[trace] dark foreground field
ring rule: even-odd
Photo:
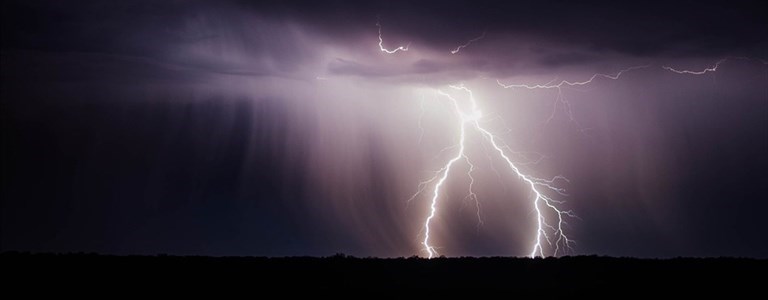
[[[30,254],[11,252],[1,254],[5,287],[18,288],[24,286],[42,287],[31,291],[45,291],[46,286],[62,286],[69,291],[88,290],[94,287],[110,289],[165,288],[182,288],[185,292],[222,286],[227,290],[250,290],[279,289],[284,291],[301,293],[317,289],[394,288],[441,289],[454,288],[499,289],[525,290],[538,292],[584,290],[604,291],[617,290],[640,292],[673,290],[696,292],[717,291],[759,291],[764,289],[768,260],[729,258],[712,258],[702,259],[684,258],[659,260],[586,256],[540,259],[514,258],[439,258],[430,260],[417,258],[380,259],[376,258],[356,258],[340,255],[324,258],[301,257],[283,258],[238,257],[166,256],[112,256],[88,254]]]

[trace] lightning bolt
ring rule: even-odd
[[[716,72],[720,65],[728,60],[728,58],[725,58],[718,61],[713,65],[700,71],[683,70],[679,70],[668,66],[662,66],[663,69],[676,73],[680,74],[699,75],[703,75],[710,72]]]
[[[406,46],[400,46],[392,50],[387,49],[383,46],[382,29],[382,25],[381,27],[380,21],[377,20],[376,25],[378,28],[378,37],[379,43],[378,43],[380,50],[380,51],[384,52],[388,54],[393,54],[399,51],[408,51],[408,49],[410,45],[410,43],[406,44]]]
[[[444,148],[441,152],[453,148],[459,149],[433,177],[420,183],[417,191],[409,200],[409,202],[425,191],[431,183],[435,183],[430,202],[429,213],[424,222],[424,237],[422,244],[430,259],[438,254],[435,247],[431,242],[431,225],[437,214],[445,183],[455,166],[463,161],[468,165],[469,191],[465,198],[474,201],[477,209],[478,227],[482,224],[479,201],[476,193],[472,190],[475,180],[472,174],[475,168],[466,153],[466,137],[469,131],[478,133],[490,147],[505,163],[509,171],[526,184],[533,195],[531,204],[536,214],[536,225],[535,238],[529,256],[546,256],[544,242],[548,245],[554,256],[571,246],[574,242],[565,232],[566,217],[576,217],[572,211],[558,208],[563,202],[553,198],[552,193],[567,197],[566,190],[557,185],[562,181],[568,182],[567,178],[559,176],[549,179],[537,178],[522,172],[520,167],[523,163],[516,162],[509,155],[521,155],[511,151],[489,130],[483,127],[480,121],[483,117],[472,91],[463,85],[451,85],[450,89],[466,92],[470,106],[469,111],[463,110],[459,104],[459,100],[442,90],[437,90],[438,94],[450,100],[455,114],[458,118],[459,134],[459,141],[457,145]],[[573,116],[568,103],[562,95],[562,88],[567,87],[585,86],[600,78],[612,80],[617,80],[627,72],[648,67],[648,65],[628,67],[613,74],[596,73],[584,81],[553,80],[547,83],[534,85],[522,84],[503,84],[499,79],[496,83],[504,88],[545,89],[556,89],[558,93],[557,102],[564,104],[572,121]],[[470,44],[472,40],[454,50],[456,52]]]
[[[438,253],[432,241],[432,223],[437,216],[440,202],[445,197],[444,192],[446,182],[457,164],[466,163],[468,170],[466,175],[469,180],[468,191],[463,200],[474,201],[479,228],[483,224],[479,199],[473,188],[475,181],[473,173],[476,169],[466,152],[467,134],[476,133],[483,138],[482,147],[488,151],[487,144],[493,152],[505,162],[508,170],[527,186],[532,195],[531,205],[536,215],[534,242],[529,253],[529,257],[546,256],[545,248],[551,251],[551,255],[556,256],[563,251],[569,250],[575,242],[565,233],[566,218],[578,218],[572,211],[559,208],[564,202],[553,197],[556,195],[567,196],[566,190],[558,185],[562,182],[569,182],[567,178],[559,175],[549,179],[538,178],[524,173],[519,167],[526,163],[514,161],[509,155],[525,157],[522,153],[512,151],[495,135],[481,124],[483,115],[471,90],[463,85],[448,85],[453,90],[467,93],[469,105],[469,110],[462,109],[458,99],[440,89],[436,90],[437,94],[448,99],[457,118],[458,131],[458,144],[443,148],[440,153],[456,149],[456,153],[430,178],[419,183],[416,192],[408,199],[408,203],[428,190],[434,182],[429,204],[429,212],[423,223],[424,236],[421,243],[429,258],[434,258]],[[585,86],[599,79],[618,80],[627,72],[647,68],[651,65],[640,65],[627,68],[611,74],[596,73],[583,81],[555,80],[542,84],[504,84],[498,78],[495,83],[506,89],[526,89],[530,90],[549,89],[557,90],[557,96],[553,111],[547,122],[553,118],[559,105],[563,106],[571,121],[575,121],[570,104],[563,95],[563,88]],[[732,57],[719,60],[712,66],[699,71],[677,69],[662,65],[663,69],[679,74],[700,75],[717,71],[720,65],[732,58],[737,59],[751,59],[740,57]],[[389,54],[408,50],[408,45],[391,50],[384,48],[381,33],[381,24],[377,22],[379,33],[379,46],[381,51]],[[472,39],[450,51],[451,54],[456,54],[471,44],[485,37],[484,31],[480,36]],[[422,94],[419,127],[421,131],[419,143],[423,136],[423,128],[420,121],[424,111],[423,105],[424,99]],[[501,178],[499,171],[491,165],[491,169]],[[492,161],[491,155],[486,151],[487,158]],[[541,154],[534,163],[544,158]],[[768,64],[765,60],[757,60],[763,64]]]
[[[667,66],[662,66],[663,69],[672,72],[679,74],[692,75],[704,75],[704,74],[717,72],[719,67],[723,64],[731,60],[745,60],[749,61],[758,62],[764,65],[768,65],[768,61],[762,59],[746,57],[742,56],[734,57],[733,56],[720,59],[711,66],[702,70],[698,71],[692,70],[682,70]]]
[[[485,30],[481,35],[475,38],[471,39],[465,43],[450,51],[451,54],[457,54],[461,49],[465,48],[471,44],[471,43],[475,42],[484,38],[486,34]]]
[[[580,81],[574,81],[562,80],[558,82],[554,80],[544,84],[529,85],[527,84],[503,84],[498,78],[496,81],[498,85],[506,89],[514,88],[534,90],[537,89],[556,89],[558,93],[555,102],[552,113],[546,121],[547,123],[553,119],[557,111],[558,105],[562,105],[564,109],[571,121],[576,122],[571,105],[565,98],[562,92],[563,87],[571,87],[584,86],[590,84],[600,78],[612,80],[617,80],[624,74],[632,71],[649,67],[649,65],[639,65],[620,70],[619,72],[612,74],[595,73],[588,80]]]
[[[433,177],[420,183],[418,191],[410,198],[413,199],[425,190],[428,184],[436,182],[431,198],[428,215],[424,222],[424,237],[422,244],[427,252],[429,258],[433,258],[437,253],[436,249],[431,242],[431,225],[438,212],[438,204],[442,196],[441,192],[455,165],[463,161],[470,167],[467,173],[469,180],[469,191],[465,199],[470,199],[474,201],[477,209],[478,227],[482,224],[479,201],[472,188],[475,180],[472,174],[475,168],[466,153],[466,137],[469,131],[479,134],[504,161],[512,174],[525,183],[533,194],[532,206],[536,214],[536,233],[530,256],[545,256],[543,244],[545,241],[553,250],[553,255],[557,255],[564,248],[569,248],[574,241],[569,238],[564,231],[565,217],[575,217],[572,211],[558,208],[563,202],[556,200],[544,192],[547,191],[566,196],[565,189],[556,186],[559,181],[567,181],[566,177],[558,176],[551,179],[543,179],[524,174],[510,156],[505,151],[498,137],[482,126],[480,121],[483,116],[471,90],[463,85],[455,86],[451,84],[450,89],[466,92],[470,106],[469,111],[463,110],[459,104],[459,100],[442,90],[437,90],[438,94],[450,100],[455,114],[458,118],[459,134],[458,150]],[[547,214],[554,215],[554,225],[549,224]]]
[[[506,85],[497,80],[497,84],[498,84],[504,88],[515,88],[538,89],[560,89],[565,86],[583,86],[592,83],[595,79],[600,78],[604,78],[608,79],[615,80],[619,79],[622,75],[628,72],[635,70],[649,67],[649,65],[642,65],[640,66],[635,66],[624,69],[614,74],[607,74],[597,73],[591,76],[588,80],[582,81],[574,82],[563,80],[556,84],[552,82],[540,85],[512,84]]]

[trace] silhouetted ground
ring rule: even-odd
[[[273,289],[290,293],[305,293],[320,289],[346,289],[369,288],[381,289],[402,288],[429,289],[464,288],[483,289],[506,289],[541,293],[577,291],[622,291],[615,296],[630,296],[639,294],[658,295],[668,290],[698,293],[713,291],[742,292],[763,290],[768,269],[768,260],[733,258],[682,258],[661,260],[586,256],[538,259],[493,257],[489,258],[438,258],[430,260],[418,258],[381,259],[377,258],[357,258],[340,255],[325,258],[303,257],[277,258],[249,257],[157,256],[116,256],[89,254],[35,254],[9,252],[0,254],[4,287],[29,292],[74,292],[106,289],[112,292],[161,289],[182,291],[187,293],[202,289],[236,290],[253,292]]]

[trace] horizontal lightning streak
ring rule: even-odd
[[[624,73],[639,69],[646,68],[650,65],[643,65],[641,66],[635,66],[621,70],[614,74],[607,74],[597,73],[591,76],[588,80],[584,81],[574,82],[563,80],[556,84],[552,82],[544,84],[531,85],[523,84],[511,84],[507,85],[503,84],[499,79],[496,83],[504,88],[514,88],[537,89],[559,89],[565,86],[583,86],[592,83],[595,79],[600,78],[604,78],[608,79],[615,80],[619,79]]]
[[[532,90],[537,89],[556,89],[558,93],[554,103],[553,110],[549,117],[545,123],[549,123],[554,117],[558,107],[558,104],[562,105],[563,109],[567,114],[571,121],[576,123],[580,127],[574,116],[572,107],[568,101],[567,102],[564,96],[562,90],[563,87],[585,86],[593,82],[599,78],[603,78],[613,80],[617,80],[625,73],[635,70],[649,67],[649,65],[643,65],[639,66],[635,66],[624,69],[614,74],[609,74],[597,73],[592,75],[588,80],[582,81],[574,81],[562,80],[558,82],[554,80],[544,84],[529,85],[527,84],[503,84],[500,80],[496,80],[497,84],[506,89],[511,88],[519,88]]]
[[[720,65],[728,60],[728,58],[725,58],[718,61],[712,66],[708,68],[706,68],[700,71],[683,70],[679,70],[668,66],[662,66],[663,69],[676,73],[680,74],[701,75],[705,74],[709,72],[716,72]]]

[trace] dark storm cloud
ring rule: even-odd
[[[465,82],[474,89],[485,113],[503,118],[511,145],[548,156],[542,165],[525,170],[568,175],[572,180],[568,202],[584,220],[573,221],[574,234],[581,243],[576,253],[657,256],[684,255],[766,255],[768,247],[756,222],[767,207],[761,197],[768,178],[765,72],[754,60],[729,60],[715,76],[680,76],[657,67],[664,62],[700,69],[727,55],[767,59],[768,14],[760,1],[605,2],[545,1],[124,1],[28,1],[2,1],[0,71],[2,172],[0,250],[79,251],[237,255],[328,255],[339,251],[382,256],[419,254],[416,237],[422,224],[423,201],[403,205],[424,173],[441,161],[433,156],[454,140],[452,117],[444,104],[423,95],[447,83]],[[449,254],[494,254],[527,253],[528,224],[511,224],[531,216],[524,202],[526,191],[491,180],[477,180],[487,198],[488,225],[480,231],[457,200],[441,220],[452,229],[446,236]],[[495,77],[513,77],[529,84],[646,64],[653,64],[615,81],[601,80],[586,89],[564,91],[577,118],[592,129],[587,137],[556,108],[552,123],[540,125],[552,112],[556,92],[499,88]],[[410,42],[410,51],[387,56],[378,50],[376,20],[381,20],[385,46],[393,48]],[[484,32],[485,36],[454,56],[449,51]]]
[[[545,67],[592,63],[606,53],[644,58],[687,57],[713,57],[731,55],[764,57],[767,51],[768,15],[759,1],[712,1],[604,3],[575,3],[571,1],[421,1],[414,3],[383,1],[245,1],[225,2],[187,1],[131,1],[124,3],[93,1],[54,4],[46,1],[6,1],[3,5],[3,48],[94,53],[133,56],[216,72],[247,75],[259,75],[292,72],[313,56],[312,50],[300,41],[307,36],[313,36],[330,44],[362,43],[375,33],[374,22],[380,17],[388,43],[412,42],[413,52],[428,50],[446,52],[486,31],[488,36],[460,54],[493,61],[497,67],[500,61],[516,58],[515,46],[505,42],[509,37],[574,50],[570,53],[546,54],[533,60]],[[447,68],[438,63],[421,62],[410,71],[425,72]],[[196,47],[218,52],[218,57],[203,58],[184,51]],[[284,30],[293,24],[305,32],[305,37],[298,37]],[[235,60],[222,59],[223,55],[239,57]],[[266,63],[258,58],[266,57],[274,63]],[[362,71],[360,75],[380,72]],[[495,72],[503,72],[504,66]]]
[[[598,55],[585,53],[574,52],[572,53],[563,53],[547,55],[542,57],[538,59],[538,63],[544,66],[559,66],[575,64],[582,64],[598,60],[600,59]]]
[[[247,76],[286,76],[311,57],[299,40],[286,33],[287,38],[270,34],[285,29],[252,17],[228,4],[207,3],[202,1],[170,1],[166,2],[144,1],[115,2],[81,1],[74,3],[50,3],[46,1],[8,1],[3,3],[3,23],[2,45],[6,51],[34,51],[48,53],[70,53],[100,57],[113,57],[117,63],[125,61],[129,68],[132,61],[154,64],[164,68]]]
[[[760,1],[678,1],[674,3],[663,1],[620,2],[616,1],[581,2],[567,1],[422,1],[412,2],[388,1],[371,1],[350,3],[345,1],[241,1],[243,5],[270,14],[287,17],[308,23],[343,37],[351,31],[364,30],[379,16],[389,32],[420,39],[428,46],[451,49],[485,31],[491,36],[501,34],[529,36],[562,43],[579,45],[595,51],[611,51],[640,56],[715,56],[731,54],[764,55],[767,48],[764,36],[768,35],[768,14]]]

